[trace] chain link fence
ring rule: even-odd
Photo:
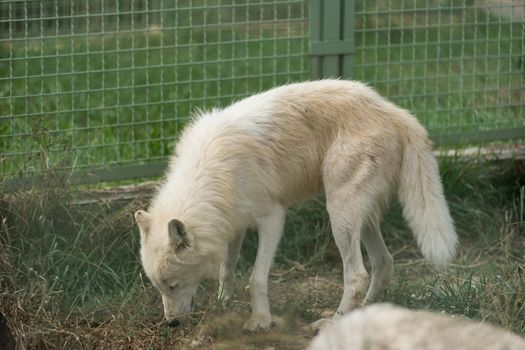
[[[460,142],[463,135],[470,135],[469,139],[500,138],[525,136],[525,0],[456,0],[452,1],[434,0],[374,0],[376,1],[356,1],[354,77],[369,83],[395,102],[412,111],[427,127],[436,139],[453,136],[448,142]]]
[[[0,5],[0,110],[2,117],[0,129],[1,174],[6,176],[35,174],[48,167],[82,170],[105,168],[120,165],[148,163],[165,160],[171,153],[178,133],[196,108],[204,109],[226,105],[237,99],[287,82],[308,79],[307,57],[308,43],[307,2],[303,0],[180,0],[176,1],[160,0],[49,0],[45,1],[3,1]]]
[[[172,152],[178,133],[195,110],[227,105],[236,99],[288,82],[306,80],[309,76],[308,57],[310,42],[308,18],[322,14],[310,12],[308,0],[3,0],[0,4],[0,176],[9,178],[37,174],[50,167],[79,171],[120,167],[117,176],[102,175],[102,179],[123,178],[159,173],[162,164]],[[525,0],[378,0],[368,1],[358,0],[353,5],[354,40],[353,78],[366,82],[397,103],[415,113],[435,136],[455,136],[452,142],[459,142],[457,135],[482,135],[486,132],[498,132],[499,138],[525,136]]]

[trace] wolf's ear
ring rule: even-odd
[[[143,210],[139,210],[135,212],[135,219],[140,229],[141,233],[141,234],[145,236],[149,232],[151,221],[151,214]]]
[[[168,232],[171,242],[175,245],[176,249],[186,247],[189,243],[188,235],[185,228],[184,224],[180,220],[176,219],[171,219],[168,224]]]

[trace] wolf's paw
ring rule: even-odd
[[[253,331],[265,331],[269,330],[273,323],[272,318],[270,314],[252,314],[247,322],[244,324],[243,328],[244,330]]]

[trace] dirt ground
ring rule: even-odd
[[[309,324],[319,318],[332,316],[342,294],[341,271],[339,266],[327,266],[309,267],[294,262],[285,268],[277,267],[272,270],[269,282],[269,294],[275,324],[270,331],[256,333],[244,331],[241,327],[248,317],[250,308],[249,302],[248,273],[246,269],[238,273],[235,297],[226,309],[218,303],[216,297],[217,287],[215,282],[206,282],[199,288],[195,314],[178,328],[167,327],[162,320],[162,304],[159,293],[152,287],[147,288],[136,297],[143,303],[135,308],[129,303],[122,307],[113,307],[103,310],[93,311],[80,317],[73,316],[64,320],[53,329],[18,329],[29,342],[30,348],[51,349],[67,348],[76,349],[110,348],[115,349],[270,349],[305,349],[315,334]],[[411,302],[425,304],[425,299],[432,297],[429,291],[431,286],[410,288],[411,284],[420,284],[427,280],[435,280],[443,276],[421,260],[401,261],[398,269],[401,273],[395,276],[391,289],[384,295],[383,300],[414,307]]]

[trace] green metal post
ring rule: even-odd
[[[310,0],[310,35],[311,79],[317,79],[331,77],[352,78],[353,72],[354,36],[354,24],[355,0]]]

